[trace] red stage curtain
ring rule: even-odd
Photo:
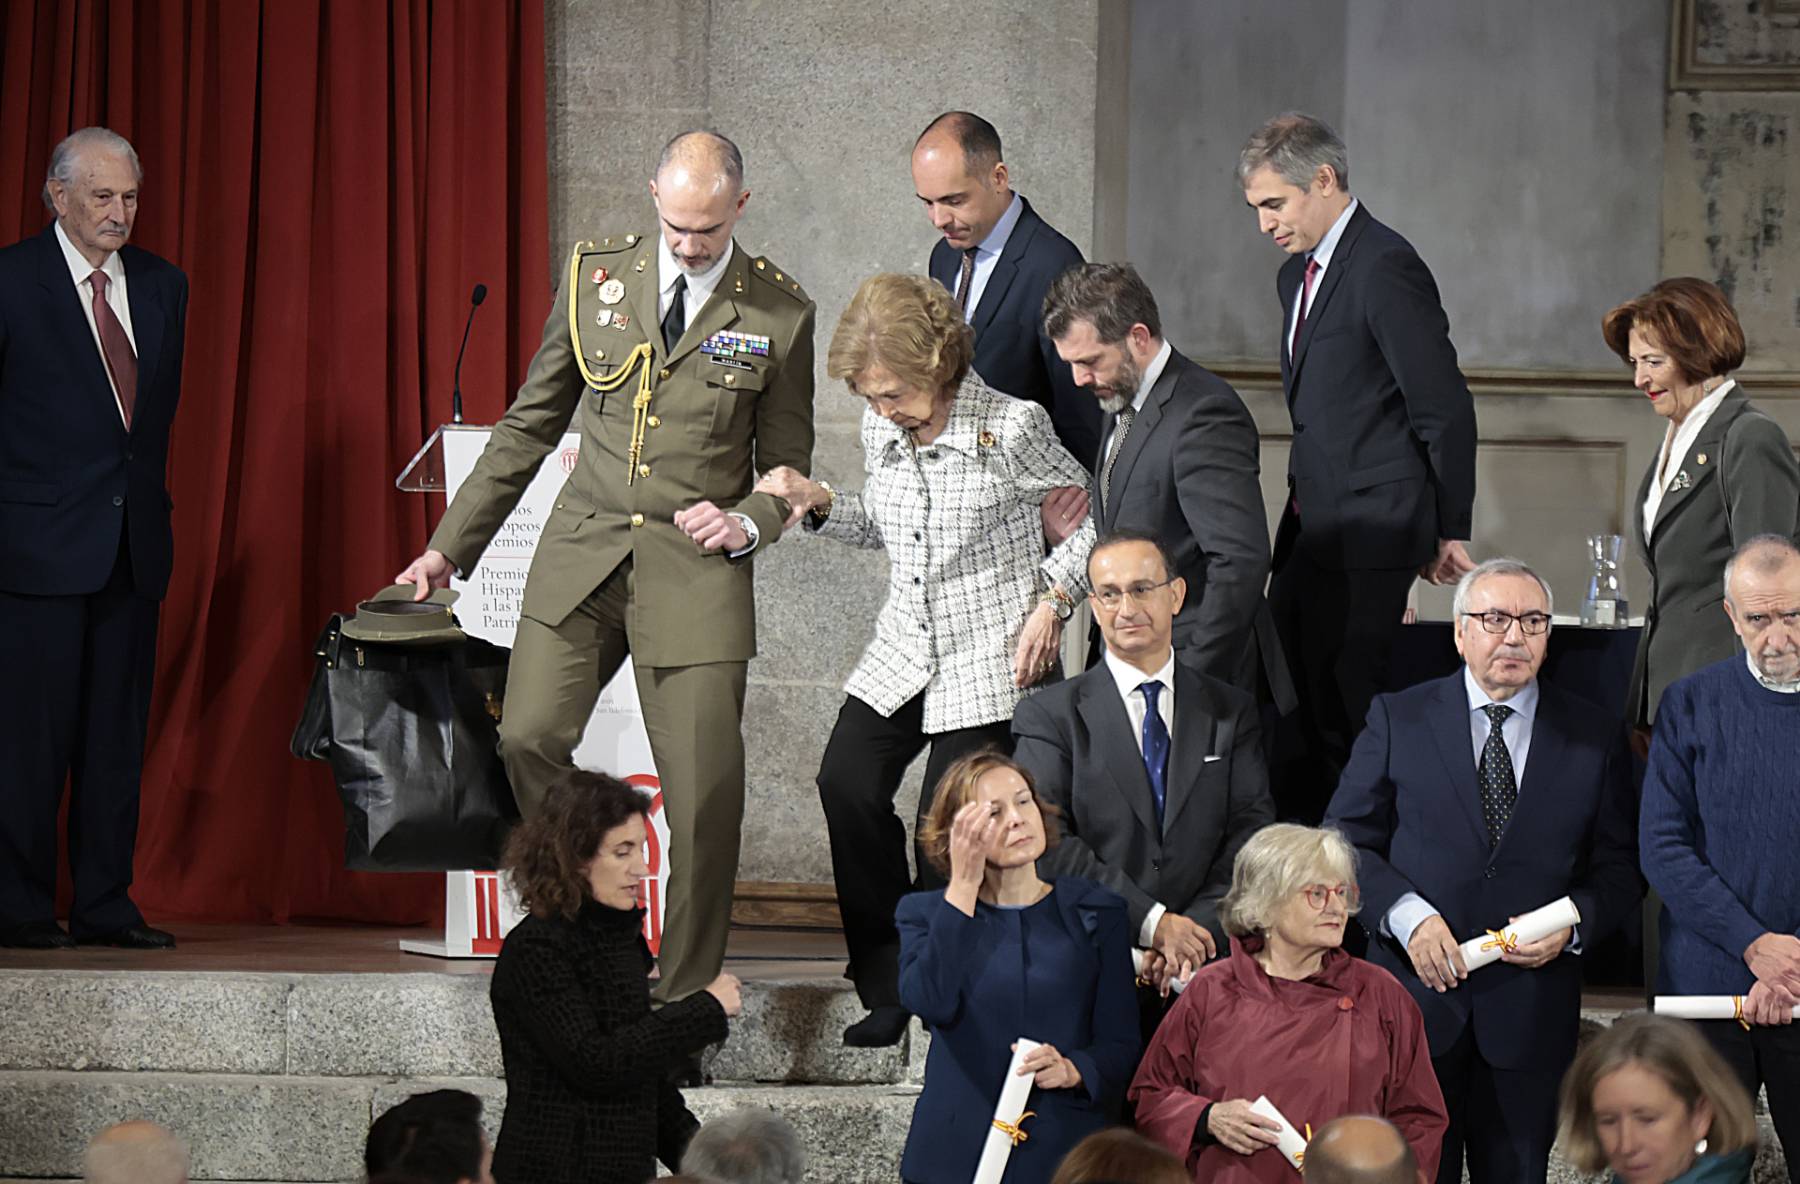
[[[324,620],[387,582],[427,540],[427,498],[395,491],[393,478],[435,423],[448,419],[452,372],[473,283],[489,286],[462,372],[469,420],[489,423],[501,413],[537,342],[549,300],[543,0],[112,0],[8,0],[0,31],[0,180],[0,241],[14,241],[48,225],[39,195],[51,146],[74,128],[101,123],[133,141],[146,173],[133,241],[185,268],[191,284],[185,378],[169,463],[178,559],[162,622],[134,894],[152,920],[275,921],[314,917],[415,924],[442,917],[442,877],[351,874],[342,869],[342,817],[326,767],[290,758],[286,749],[312,669],[311,643]]]

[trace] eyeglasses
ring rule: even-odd
[[[1091,594],[1092,599],[1109,612],[1121,608],[1127,596],[1136,603],[1142,604],[1152,592],[1171,585],[1174,576],[1157,583],[1142,581],[1135,583],[1124,589],[1112,588],[1097,590]]]
[[[1341,884],[1332,886],[1314,884],[1302,889],[1301,894],[1311,908],[1316,911],[1324,911],[1331,897],[1335,895],[1345,903],[1346,907],[1353,907],[1357,896],[1357,890],[1354,886]]]
[[[1464,612],[1461,616],[1477,618],[1486,632],[1501,635],[1507,634],[1513,622],[1518,623],[1523,634],[1530,636],[1543,635],[1551,625],[1551,616],[1541,612],[1532,612],[1516,615],[1495,609],[1483,612]]]

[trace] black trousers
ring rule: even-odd
[[[1698,1021],[1697,1026],[1732,1068],[1754,1100],[1760,1087],[1766,1089],[1769,1114],[1786,1157],[1789,1180],[1800,1184],[1800,1026],[1753,1026],[1747,1031],[1734,1021]]]
[[[68,844],[74,894],[69,927],[78,938],[143,923],[129,895],[160,604],[134,592],[123,532],[119,555],[105,587],[89,595],[33,596],[0,591],[0,929],[54,921],[57,860],[57,817],[65,780],[69,787]]]
[[[1268,732],[1271,786],[1279,818],[1316,826],[1323,816],[1375,694],[1385,689],[1388,658],[1397,634],[1416,569],[1337,570],[1320,565],[1305,551],[1298,520],[1290,509],[1281,522],[1275,545],[1269,604],[1297,691],[1298,708]]]
[[[862,1003],[869,1008],[898,1005],[898,934],[894,917],[899,899],[911,890],[941,887],[945,881],[920,854],[917,881],[907,871],[905,827],[893,807],[907,766],[926,746],[930,746],[916,819],[922,824],[944,771],[959,757],[986,747],[1011,753],[1010,720],[934,734],[923,731],[924,698],[922,693],[885,718],[856,697],[847,696],[825,751],[817,779],[828,830],[837,898],[845,932],[853,979]]]
[[[1502,1069],[1489,1065],[1479,1052],[1471,1023],[1455,1044],[1442,1055],[1433,1057],[1433,1067],[1445,1099],[1449,1122],[1443,1141],[1437,1184],[1461,1184],[1465,1155],[1471,1184],[1516,1184],[1545,1181],[1556,1131],[1558,1088],[1575,1049],[1571,1048],[1562,1065],[1546,1069]]]

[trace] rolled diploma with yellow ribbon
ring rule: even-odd
[[[1667,996],[1659,995],[1654,997],[1652,1009],[1654,1013],[1690,1020],[1743,1020],[1742,996],[1718,995]],[[1800,1005],[1792,1009],[1795,1017],[1800,1019]]]
[[[1266,1095],[1261,1095],[1250,1105],[1251,1112],[1270,1119],[1279,1124],[1277,1148],[1297,1171],[1303,1171],[1304,1156],[1307,1140],[1292,1125]]]
[[[1466,966],[1471,971],[1499,960],[1503,949],[1540,940],[1561,929],[1574,927],[1581,920],[1578,910],[1571,898],[1566,896],[1521,916],[1517,922],[1483,936],[1461,943],[1460,948]]]
[[[998,1100],[984,1147],[973,1178],[973,1184],[999,1184],[1014,1146],[1029,1136],[1019,1128],[1033,1084],[1033,1075],[1020,1076],[1018,1071],[1024,1058],[1041,1045],[1037,1042],[1020,1036],[1017,1041]]]

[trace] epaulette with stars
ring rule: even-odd
[[[789,276],[764,257],[756,257],[750,271],[756,278],[802,304],[810,303],[810,299],[793,277]]]

